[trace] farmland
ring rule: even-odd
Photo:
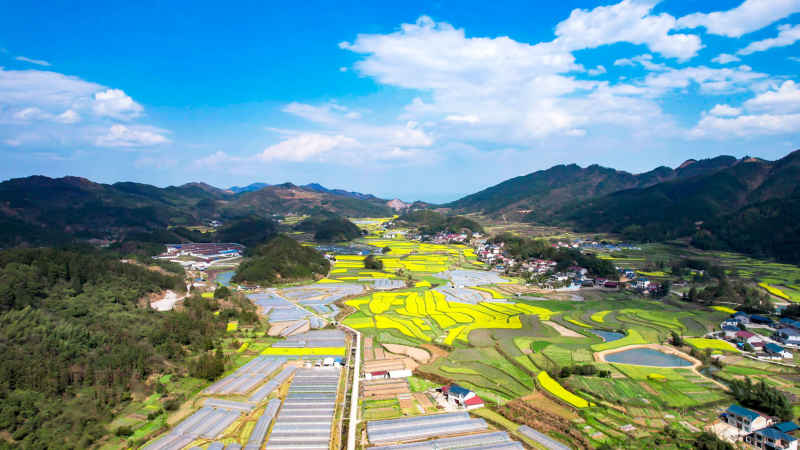
[[[719,382],[747,377],[764,381],[800,398],[794,371],[747,359],[730,343],[705,337],[738,308],[723,305],[703,306],[656,300],[627,291],[583,289],[575,296],[544,292],[531,296],[519,279],[486,270],[469,246],[416,241],[401,237],[385,238],[379,226],[386,219],[371,219],[357,224],[368,233],[351,244],[360,249],[370,249],[382,266],[366,268],[363,255],[336,254],[330,271],[316,283],[267,289],[249,295],[261,309],[264,331],[232,320],[223,323],[226,358],[235,369],[257,358],[320,359],[324,357],[347,357],[347,347],[330,341],[332,330],[317,329],[300,335],[318,333],[316,343],[299,338],[285,324],[295,320],[321,328],[334,319],[362,333],[362,374],[409,370],[409,378],[362,380],[358,413],[363,422],[421,416],[440,411],[434,391],[446,383],[455,383],[477,394],[486,404],[473,415],[485,419],[490,430],[498,429],[534,447],[529,438],[519,434],[518,427],[527,424],[552,439],[573,446],[619,445],[628,442],[688,442],[733,399]],[[657,367],[606,361],[602,355],[640,346],[665,349],[674,333],[683,337],[684,346],[674,351],[720,357],[724,368],[711,372],[705,367]],[[137,428],[129,441],[146,442],[199,406],[209,383],[198,379],[186,393],[188,400],[177,413],[163,414]],[[252,434],[263,408],[259,408],[236,419],[223,434],[225,441],[244,443]],[[775,297],[791,296],[791,278],[778,278],[777,268],[770,265],[771,274],[758,282]],[[640,266],[646,255],[602,255],[624,265]],[[655,278],[669,275],[666,271],[652,269],[639,274]],[[518,411],[533,411],[534,422],[523,420]],[[238,402],[243,397],[232,391],[230,399]],[[669,438],[664,438],[664,429],[672,430]],[[666,247],[653,247],[667,255]]]
[[[548,407],[541,420],[578,420],[577,433],[593,445],[613,444],[655,435],[668,425],[676,430],[678,439],[690,439],[691,433],[703,427],[731,397],[715,381],[692,369],[665,368],[603,362],[596,360],[595,353],[635,345],[668,343],[672,332],[687,338],[683,351],[718,352],[724,358],[736,358],[736,351],[721,341],[702,338],[736,309],[720,306],[713,308],[692,307],[651,300],[628,292],[580,291],[584,301],[564,300],[563,296],[538,295],[536,300],[509,294],[518,281],[509,278],[493,279],[471,274],[482,269],[464,246],[427,243],[369,235],[357,242],[391,250],[377,257],[384,262],[383,270],[364,273],[362,257],[346,256],[338,258],[328,279],[364,283],[375,277],[406,280],[403,288],[385,291],[369,291],[341,302],[348,313],[342,322],[362,332],[374,345],[393,344],[422,348],[440,347],[442,356],[417,366],[411,391],[428,391],[443,379],[455,382],[479,395],[492,411],[504,411],[503,405],[527,404],[530,408]],[[362,405],[365,417],[381,419],[419,413],[399,407],[395,401],[371,400]],[[560,368],[587,365],[609,373],[607,377],[576,375],[559,377]],[[596,330],[621,333],[622,338],[607,341],[595,334]],[[742,366],[748,362],[737,358],[727,373],[752,370]],[[566,434],[553,432],[549,436],[568,443],[572,440]],[[435,381],[431,386],[420,383],[424,379]],[[541,400],[528,404],[525,399],[535,397]],[[656,278],[662,273],[647,272]]]

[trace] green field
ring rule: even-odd
[[[731,402],[731,397],[714,381],[689,369],[673,369],[597,362],[595,353],[637,344],[668,344],[672,332],[680,335],[697,350],[724,350],[724,359],[735,358],[715,375],[721,379],[740,376],[765,377],[794,394],[791,379],[742,359],[722,341],[701,339],[735,309],[723,306],[714,309],[672,301],[655,301],[627,291],[579,291],[584,302],[550,298],[549,294],[536,294],[539,300],[508,298],[489,284],[475,290],[487,293],[487,301],[475,305],[448,301],[433,288],[446,282],[434,276],[433,269],[475,267],[474,257],[461,246],[436,245],[369,237],[360,242],[391,247],[388,274],[400,267],[412,281],[411,288],[371,294],[345,302],[356,311],[343,321],[380,343],[396,343],[413,346],[434,345],[444,350],[446,355],[419,367],[408,384],[415,393],[438,385],[424,379],[452,381],[474,391],[488,403],[487,411],[532,394],[545,395],[579,417],[574,425],[594,446],[606,442],[613,446],[636,440],[660,449],[653,439],[668,426],[674,426],[677,441],[690,442],[692,434],[714,419],[719,406]],[[680,245],[648,244],[638,251],[602,255],[620,266],[638,269],[641,275],[656,278],[670,277],[669,266],[644,271],[643,267],[658,259],[668,261],[685,256],[705,258],[720,262],[788,292],[800,285],[796,268],[748,259],[731,254],[685,251]],[[557,376],[562,368],[589,365],[608,371],[610,377],[570,375],[564,378]],[[624,333],[624,338],[607,343],[591,332],[592,328]],[[392,406],[373,404],[368,409],[374,417],[392,414]],[[353,276],[354,263],[346,263],[330,277]],[[631,424],[634,431],[620,431]],[[508,429],[513,425],[497,420]]]

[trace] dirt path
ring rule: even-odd
[[[158,311],[168,311],[173,309],[175,304],[186,296],[178,296],[175,292],[171,290],[167,290],[163,297],[156,301],[150,303],[150,306]]]
[[[567,337],[572,337],[582,338],[586,337],[580,334],[557,323],[550,321],[543,321],[540,322],[554,329],[562,336]]]

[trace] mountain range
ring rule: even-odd
[[[800,157],[799,149],[776,161],[768,161],[756,158],[724,156],[703,160],[688,160],[676,168],[660,167],[642,174],[634,174],[594,165],[584,168],[574,165],[562,165],[511,179],[443,206],[452,212],[497,215],[548,225],[560,225],[593,232],[616,232],[634,240],[655,241],[692,236],[692,242],[701,247],[738,250],[758,256],[773,257],[789,262],[800,262]]]
[[[501,213],[516,218],[521,218],[532,213],[539,217],[548,215],[566,205],[573,206],[575,202],[590,198],[599,197],[622,190],[648,187],[663,182],[706,174],[735,165],[738,160],[731,156],[720,156],[715,158],[697,161],[688,160],[675,169],[663,166],[644,173],[636,174],[595,165],[582,168],[575,164],[557,166],[507,180],[499,184],[467,196],[443,206],[457,212]]]
[[[289,183],[270,186],[237,194],[202,183],[191,183],[163,188],[139,183],[126,182],[103,184],[77,177],[52,178],[41,176],[26,177],[0,182],[0,246],[62,242],[76,239],[120,240],[130,233],[149,232],[169,227],[198,225],[211,219],[229,220],[248,216],[271,217],[275,215],[329,213],[353,217],[380,216],[392,215],[394,211],[386,201],[373,196],[364,195],[360,198],[322,189],[296,186]]]
[[[618,233],[629,239],[651,241],[690,237],[697,247],[733,249],[760,256],[774,257],[789,262],[800,262],[800,149],[776,161],[745,157],[719,156],[711,159],[689,160],[675,168],[662,166],[639,175],[600,166],[560,165],[511,179],[445,205],[436,206],[422,202],[408,203],[340,189],[329,189],[316,183],[299,186],[289,183],[270,185],[264,183],[221,189],[199,182],[163,188],[132,182],[102,184],[76,177],[50,178],[39,175],[0,182],[0,246],[60,242],[78,239],[120,240],[132,233],[160,231],[169,227],[197,225],[212,219],[227,221],[254,216],[268,219],[277,215],[300,214],[307,215],[330,214],[353,217],[391,216],[398,210],[435,209],[453,214],[474,213],[548,225],[565,226],[584,231]]]

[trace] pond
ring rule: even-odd
[[[230,286],[230,282],[235,273],[234,271],[224,271],[226,272],[221,272],[217,274],[215,279],[217,283],[218,283],[224,286],[229,287]]]
[[[353,245],[347,246],[325,245],[320,245],[315,247],[316,250],[323,253],[331,252],[336,254],[345,255],[366,255],[378,253],[378,249],[374,247]]]
[[[622,333],[603,330],[593,329],[592,328],[591,332],[601,337],[605,342],[609,342],[618,340],[626,336]]]
[[[610,354],[605,356],[606,361],[609,362],[646,366],[661,367],[687,367],[693,364],[691,362],[676,355],[664,353],[660,351],[648,348],[637,348]]]

